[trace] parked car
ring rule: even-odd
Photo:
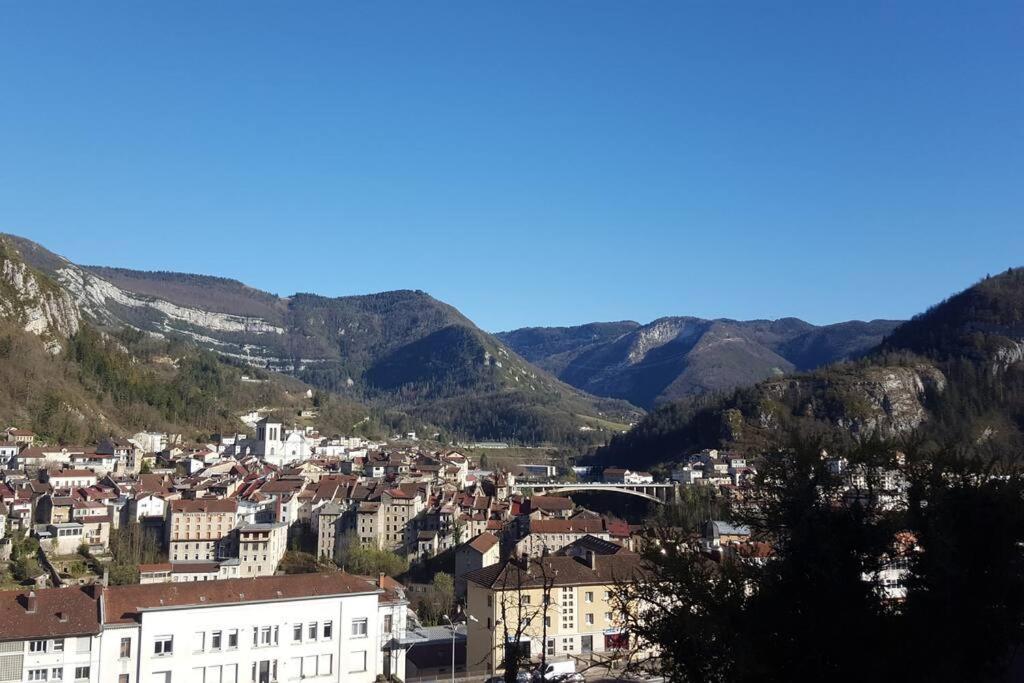
[[[547,662],[543,672],[540,667],[536,668],[533,672],[532,676],[534,681],[544,680],[553,683],[577,683],[582,680],[582,676],[578,679],[570,677],[578,675],[575,669],[575,662],[571,660],[559,661]]]
[[[526,671],[519,671],[516,678],[517,683],[531,683],[532,677],[530,673]],[[504,676],[492,676],[486,679],[485,678],[485,683],[504,683],[505,679]]]

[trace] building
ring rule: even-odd
[[[94,586],[84,589],[74,588],[0,592],[0,674],[1,681],[42,681],[97,682],[99,678],[101,624],[98,597],[101,591]]]
[[[606,555],[587,553],[585,557],[549,556],[538,558],[508,560],[467,574],[467,613],[477,618],[468,622],[467,663],[469,670],[488,674],[500,673],[506,647],[516,647],[535,662],[543,654],[550,661],[561,659],[592,660],[608,659],[638,646],[622,628],[613,595],[618,584],[643,578],[642,561],[638,554],[621,553]]]
[[[483,532],[457,548],[455,556],[455,588],[456,596],[461,599],[466,597],[466,574],[492,565],[498,562],[500,558],[500,542],[496,536],[488,532]]]
[[[526,555],[532,557],[538,557],[546,553],[553,553],[586,535],[591,535],[606,541],[612,539],[603,518],[582,517],[573,519],[538,519],[528,518],[527,533],[516,544],[514,553],[518,556]]]
[[[337,553],[337,544],[340,537],[339,528],[344,525],[344,519],[345,509],[338,504],[332,502],[322,506],[312,513],[313,525],[317,533],[317,556],[334,559]]]
[[[12,441],[0,441],[0,469],[13,469],[17,462],[16,457],[22,447],[17,443]]]
[[[235,526],[237,503],[233,500],[215,499],[171,500],[169,511],[170,518],[167,527],[169,546],[169,558],[172,562],[179,560],[197,560],[212,561],[228,555],[227,549],[223,547],[223,540],[228,538]]]
[[[375,582],[340,572],[331,574],[301,575],[215,581],[186,585],[170,583],[103,588],[99,586],[0,592],[0,681],[63,681],[80,683],[241,683],[298,680],[371,682],[386,672],[405,678],[405,648],[394,645],[400,638],[390,636],[383,623],[391,617],[390,632],[404,631],[404,622],[395,622],[395,609],[404,612],[406,604],[399,585],[388,579]]]
[[[47,472],[46,477],[46,481],[55,489],[62,489],[85,488],[95,485],[98,480],[96,473],[89,469],[66,469],[62,470],[52,470]]]
[[[274,574],[287,549],[288,524],[283,523],[245,524],[237,529],[238,543],[239,575],[243,578],[262,576],[270,576]]]

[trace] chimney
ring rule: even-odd
[[[35,591],[30,591],[27,596],[26,603],[26,612],[30,614],[36,613],[37,607],[37,597]]]
[[[384,586],[385,573],[381,572],[378,577],[378,581],[377,583],[378,587],[383,588]]]
[[[587,563],[590,569],[596,571],[597,567],[597,553],[591,550],[587,550]]]

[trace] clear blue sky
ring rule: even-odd
[[[78,262],[224,275],[284,295],[299,291],[338,295],[402,288],[420,288],[457,306],[487,330],[684,314],[741,318],[799,316],[814,322],[908,316],[987,273],[1024,263],[1024,4],[1016,2],[560,2],[133,2],[4,2],[0,15],[0,229],[30,237]]]

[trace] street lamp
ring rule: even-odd
[[[454,683],[455,679],[455,640],[457,624],[452,621],[448,614],[444,614],[443,617],[448,623],[450,627],[452,636],[451,665],[451,681]],[[466,614],[467,619],[474,622],[480,621],[472,615]],[[468,622],[467,624],[467,640],[468,638]]]

